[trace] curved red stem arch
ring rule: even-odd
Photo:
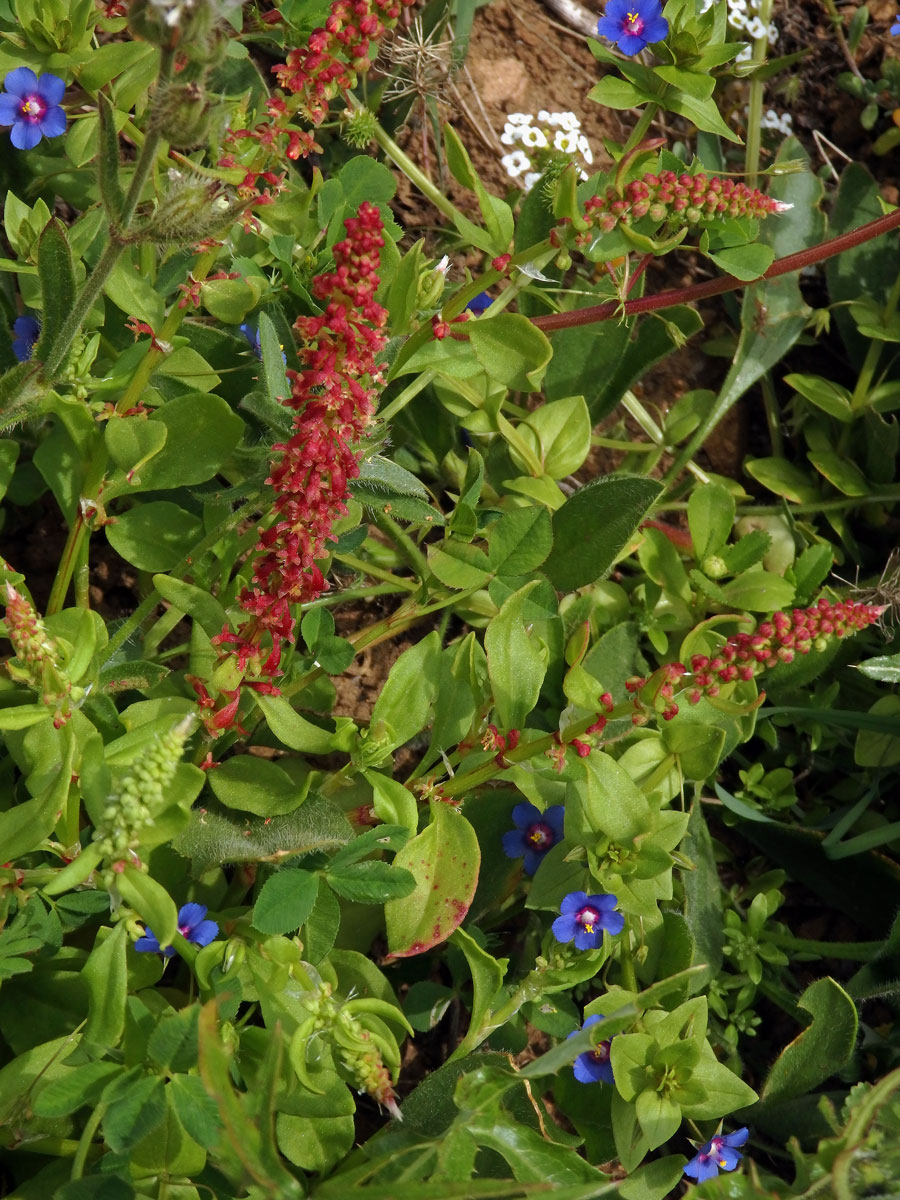
[[[900,227],[900,207],[858,228],[774,261],[767,271],[758,280],[746,281],[727,275],[693,285],[623,302],[609,301],[569,312],[555,313],[532,318],[532,323],[548,334],[560,329],[591,324],[616,317],[637,315],[699,300],[779,277],[828,259]]]

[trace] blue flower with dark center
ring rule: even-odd
[[[727,1172],[734,1171],[743,1156],[734,1148],[744,1144],[748,1137],[748,1127],[743,1127],[728,1135],[716,1135],[699,1148],[698,1152],[684,1168],[684,1174],[701,1183],[718,1175],[720,1169]]]
[[[598,33],[619,48],[624,55],[637,55],[649,44],[663,40],[669,34],[669,23],[662,15],[662,5],[660,0],[608,0],[604,16],[598,20]]]
[[[504,853],[510,858],[524,857],[524,869],[528,875],[534,874],[546,854],[563,836],[564,805],[551,806],[542,813],[531,802],[524,802],[515,806],[511,815],[516,828],[504,834],[502,840]]]
[[[468,302],[465,307],[476,316],[480,316],[493,302],[493,298],[486,291],[482,291]]]
[[[622,932],[624,925],[624,916],[616,910],[617,898],[610,894],[588,895],[582,890],[565,895],[560,907],[561,914],[552,924],[553,935],[561,944],[573,941],[577,950],[590,950],[599,948],[602,944],[604,931],[614,936]]]
[[[24,315],[17,318],[13,324],[14,337],[12,343],[13,352],[19,362],[24,362],[31,358],[35,346],[40,336],[41,326],[37,319],[29,315]]]
[[[11,139],[13,146],[19,149],[30,149],[36,146],[43,136],[50,138],[64,134],[66,127],[66,116],[60,105],[65,89],[65,81],[50,73],[39,77],[28,67],[19,67],[8,73],[4,80],[5,93],[0,94],[0,125],[12,126]]]
[[[178,914],[178,931],[192,944],[199,947],[206,946],[215,939],[219,931],[218,924],[212,920],[206,920],[207,907],[191,901],[180,908]],[[144,935],[133,944],[137,952],[161,953],[167,959],[172,957],[175,953],[174,947],[170,945],[162,948],[151,928],[147,926]]]
[[[603,1082],[612,1084],[614,1080],[610,1057],[611,1038],[598,1043],[592,1050],[583,1053],[576,1058],[573,1064],[573,1071],[576,1079],[583,1083]],[[587,1028],[603,1020],[603,1014],[595,1014],[586,1018],[582,1028]],[[578,1031],[574,1031],[569,1037],[575,1036]]]

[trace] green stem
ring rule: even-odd
[[[765,414],[773,455],[777,457],[784,457],[784,445],[777,399],[769,374],[765,373],[761,378],[760,382],[763,398]]]
[[[900,499],[900,488],[892,492],[882,492],[869,496],[849,498],[845,497],[802,504],[791,504],[791,515],[814,515],[819,513],[832,511],[837,512],[858,507],[863,504],[870,505],[892,503]],[[772,516],[773,509],[771,505],[746,505],[737,507],[737,516]],[[688,503],[682,501],[665,501],[656,506],[654,512],[687,511]]]
[[[628,933],[617,943],[617,953],[619,965],[622,973],[622,985],[628,991],[637,993],[639,989],[636,976],[632,952]]]
[[[802,938],[790,934],[766,933],[766,939],[778,947],[794,950],[803,953],[815,954],[821,957],[867,962],[885,947],[885,941],[861,942],[834,942]]]
[[[851,409],[855,414],[865,407],[874,376],[881,356],[883,344],[880,340],[873,339],[869,344],[859,376],[851,398]],[[899,274],[891,289],[884,310],[883,323],[886,327],[895,315],[900,299],[900,276]]]
[[[372,564],[366,562],[351,554],[335,554],[335,560],[362,574],[376,578],[393,585],[393,591],[418,591],[417,585],[409,580],[400,578],[387,571]],[[343,598],[346,593],[340,592],[337,598]]]
[[[85,1125],[78,1143],[77,1149],[73,1159],[70,1180],[74,1181],[82,1177],[84,1169],[91,1147],[94,1135],[99,1127],[106,1110],[106,1105],[101,1101],[92,1112]]]
[[[655,102],[647,104],[624,146],[621,157],[624,157],[641,144],[659,112],[660,105]]]
[[[430,573],[427,560],[411,537],[386,513],[372,510],[372,518],[374,523],[396,546],[420,580],[427,578]]]
[[[121,235],[128,230],[154,164],[157,148],[163,136],[160,129],[152,128],[147,134],[137,160],[129,189],[115,227],[110,229],[110,240],[97,264],[82,286],[71,311],[65,319],[53,353],[44,364],[44,372],[48,379],[54,378],[68,354],[74,340],[126,245]],[[171,77],[174,64],[174,50],[162,49],[157,83],[163,83]]]
[[[749,89],[749,106],[747,120],[747,134],[745,152],[745,173],[747,185],[754,189],[757,185],[760,153],[762,112],[765,83],[757,69],[751,79]],[[771,18],[772,0],[761,0],[758,12],[759,18],[765,28],[763,33],[753,41],[751,61],[759,67],[765,62],[768,51],[768,28]]]
[[[428,369],[421,373],[391,401],[378,411],[378,419],[387,423],[433,381],[437,374],[434,370]]]
[[[155,345],[151,345],[132,376],[125,391],[116,404],[117,413],[122,414],[137,406],[159,361],[165,357],[165,351],[157,349]],[[187,314],[187,308],[180,308],[177,304],[172,306],[162,327],[155,336],[157,340],[164,343],[172,341]],[[197,282],[204,280],[215,263],[219,249],[205,251],[200,257],[191,272],[192,279]]]
[[[403,151],[378,123],[374,135],[375,140],[385,153],[430,202],[453,223],[462,215],[456,207]],[[350,102],[356,107],[362,107],[352,96],[348,95]]]

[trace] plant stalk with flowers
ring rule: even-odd
[[[8,139],[0,360],[0,565],[7,650],[0,688],[0,1131],[11,1188],[24,1192],[307,1196],[556,1193],[668,1197],[733,1172],[750,1191],[812,1197],[872,1183],[873,1147],[896,1123],[890,1023],[854,1054],[871,999],[890,1009],[895,964],[897,711],[896,564],[888,553],[897,515],[897,215],[858,165],[823,182],[780,116],[767,54],[783,18],[771,5],[608,0],[596,20],[594,87],[557,114],[538,86],[498,134],[517,186],[492,193],[482,147],[448,124],[437,162],[402,125],[378,58],[412,16],[402,0],[230,7],[215,0],[76,1],[65,9],[18,0],[0,22],[5,47],[0,136]],[[748,454],[727,465],[700,446],[741,397],[761,407]],[[446,12],[448,69],[461,82],[469,33],[463,8]],[[414,189],[445,224],[409,222]],[[808,1140],[787,1156],[796,1113]],[[876,1183],[896,1190],[882,1153]],[[590,105],[604,106],[602,149]],[[697,303],[743,291],[714,311]]]

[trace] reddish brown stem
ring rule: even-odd
[[[771,280],[825,260],[900,227],[900,208],[858,228],[774,261],[759,281],[747,281],[726,275],[704,282],[624,302],[610,301],[569,312],[555,313],[533,318],[532,322],[547,334],[560,329],[596,323],[616,317],[638,315],[696,301],[743,287],[756,282]]]

